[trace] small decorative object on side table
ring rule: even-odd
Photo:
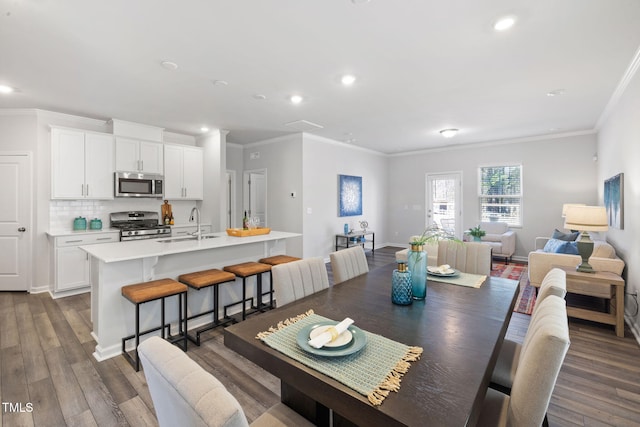
[[[478,226],[472,228],[468,230],[468,234],[472,236],[474,239],[474,241],[481,241],[481,238],[486,235],[486,232],[480,228],[479,224]]]

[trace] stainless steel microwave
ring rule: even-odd
[[[153,174],[146,174],[134,172],[115,172],[115,197],[133,197],[162,198],[163,194],[163,175]]]

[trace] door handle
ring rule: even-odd
[[[25,232],[26,230],[26,228],[25,227],[22,227],[18,228],[18,231],[21,232]]]

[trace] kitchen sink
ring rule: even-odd
[[[169,243],[185,241],[194,241],[198,240],[196,236],[185,236],[181,237],[177,237],[165,239],[161,239],[155,240],[158,242],[165,243]],[[202,235],[200,240],[203,240],[220,237],[219,236],[211,235]]]

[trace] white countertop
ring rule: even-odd
[[[220,248],[245,244],[297,237],[302,235],[298,233],[272,231],[268,234],[255,236],[241,237],[228,236],[225,232],[210,233],[203,236],[216,236],[199,240],[190,240],[190,236],[161,239],[151,239],[131,241],[107,243],[96,245],[79,246],[82,250],[105,263],[109,263],[188,252]],[[163,240],[172,240],[164,243]]]
[[[76,230],[62,229],[58,230],[51,230],[46,233],[51,237],[70,236],[77,235],[90,235],[104,233],[111,233],[115,232],[119,234],[120,230],[116,228],[104,228],[99,230],[94,229]]]

